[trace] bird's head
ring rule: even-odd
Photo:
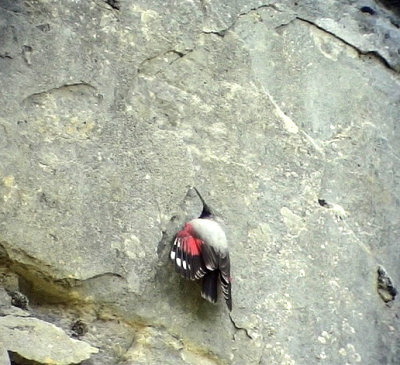
[[[207,204],[195,186],[193,188],[196,192],[202,202],[203,206],[203,209],[199,217],[200,218],[210,218],[212,219],[216,217],[215,213]]]

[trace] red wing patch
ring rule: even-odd
[[[202,278],[206,273],[208,271],[204,263],[202,256],[202,251],[203,241],[198,238],[192,236],[186,226],[182,231],[178,232],[174,241],[170,254],[170,258],[175,264],[176,271],[178,272],[187,279],[193,280]]]

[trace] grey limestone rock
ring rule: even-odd
[[[35,361],[39,363],[48,364],[65,365],[78,363],[89,358],[91,354],[98,352],[98,349],[91,346],[84,342],[72,339],[65,334],[65,332],[53,325],[35,318],[8,315],[0,317],[0,342],[7,351],[15,353],[25,359]]]

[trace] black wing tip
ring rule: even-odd
[[[215,270],[207,273],[203,278],[202,289],[201,293],[202,297],[212,303],[216,303],[217,302],[218,294],[218,272],[219,271]]]
[[[217,302],[217,297],[213,297],[208,295],[202,291],[201,294],[202,298],[213,304],[216,304]]]
[[[230,311],[232,311],[232,300],[231,291],[231,287],[230,282],[228,288],[227,292],[226,293],[223,289],[224,295],[224,297],[229,310]]]
[[[217,296],[212,296],[206,294],[203,290],[201,293],[202,298],[213,304],[216,304],[217,302]],[[226,302],[229,312],[231,312],[233,308],[232,303],[232,298],[228,298],[230,299],[226,299]]]
[[[228,298],[230,299],[226,299],[226,303],[230,312],[232,311],[232,298]]]
[[[230,278],[228,281],[222,274],[221,277],[221,284],[222,290],[226,303],[228,307],[229,311],[232,311],[232,300],[231,287],[231,283]]]

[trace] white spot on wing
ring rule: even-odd
[[[188,269],[187,268],[187,266],[186,261],[184,261],[182,262],[184,270]]]
[[[175,251],[171,251],[170,256],[171,260],[174,260],[176,255]]]
[[[176,259],[177,266],[181,267],[181,259],[179,258]]]
[[[199,279],[203,277],[205,273],[205,271],[201,268],[199,268],[197,272],[195,274],[195,279]]]

